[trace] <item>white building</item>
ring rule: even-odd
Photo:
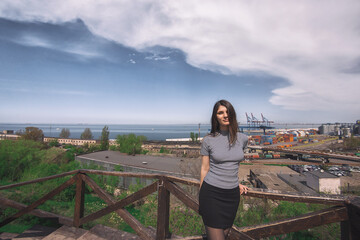
[[[318,192],[324,193],[335,194],[339,194],[341,193],[340,188],[341,184],[340,182],[340,178],[327,172],[314,171],[312,172],[307,172],[306,175],[306,184],[313,189]]]

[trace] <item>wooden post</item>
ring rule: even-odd
[[[80,220],[84,215],[84,205],[85,187],[85,183],[81,177],[81,173],[80,173],[75,177],[77,177],[76,182],[76,189],[75,202],[74,217],[74,221],[73,225],[76,227],[80,227]]]
[[[341,240],[348,240],[352,239],[350,237],[350,229],[351,231],[350,222],[348,221],[342,221],[340,222],[341,232]]]
[[[349,228],[344,229],[345,231],[348,230],[349,232],[349,237],[348,239],[352,240],[359,239],[360,233],[360,197],[353,197],[350,201],[350,202],[347,206],[348,213],[349,219]],[[346,234],[344,231],[344,235],[346,236]],[[341,234],[343,237],[343,232]],[[340,230],[343,231],[343,228]]]
[[[159,240],[165,240],[165,239],[170,237],[169,228],[169,218],[170,196],[170,192],[165,188],[164,181],[167,181],[165,177],[161,177],[159,180],[158,189],[158,205],[157,222],[157,226],[156,239]]]

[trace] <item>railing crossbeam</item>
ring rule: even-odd
[[[164,181],[164,184],[166,188],[167,189],[171,192],[170,193],[177,197],[180,200],[187,206],[193,210],[197,213],[198,213],[199,209],[199,204],[197,200],[196,200],[189,194],[176,184],[172,182],[168,181]]]
[[[76,174],[80,171],[78,170],[73,170],[75,171],[71,171],[59,174],[46,177],[40,178],[33,180],[17,183],[1,186],[0,185],[0,190],[4,190],[8,189],[22,186],[31,184],[36,183],[47,181],[53,179],[64,177],[70,175]]]
[[[75,183],[75,177],[72,177],[64,183],[62,184],[58,187],[41,198],[36,201],[25,208],[22,209],[13,215],[6,219],[0,223],[0,227],[4,226],[9,223],[22,216],[27,213],[28,213],[37,207],[42,204],[46,201],[50,199],[62,191],[66,188],[74,183]]]
[[[154,240],[155,238],[151,236],[151,235],[147,229],[135,218],[127,211],[124,209],[119,209],[115,211],[142,239],[147,240]],[[82,177],[85,182],[93,189],[95,193],[109,205],[115,204],[116,202],[112,197],[95,183],[93,179],[82,173]]]
[[[31,211],[27,213],[41,218],[44,218],[56,220],[56,222],[64,225],[71,226],[73,225],[73,221],[71,218],[63,216],[49,212],[39,209],[34,209]],[[24,209],[29,206],[0,196],[0,206],[3,207],[9,207],[14,208],[20,210]]]
[[[134,193],[119,201],[112,204],[110,204],[106,207],[81,219],[80,218],[80,223],[81,225],[93,220],[97,219],[117,210],[123,208],[128,205],[136,201],[141,199],[154,192],[157,190],[157,182],[155,182]]]
[[[347,211],[346,207],[340,206],[336,206],[330,208],[317,211],[306,214],[292,218],[290,218],[273,222],[267,224],[263,224],[255,226],[239,228],[233,227],[232,231],[233,230],[245,233],[250,236],[256,239],[279,235],[303,230],[319,226],[336,222],[344,221],[348,219]]]

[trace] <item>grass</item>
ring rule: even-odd
[[[286,167],[289,165],[287,164],[264,164],[262,165],[273,166],[282,166]]]
[[[19,234],[32,227],[33,226],[29,224],[17,223],[11,223],[6,225],[1,228],[0,229],[0,233],[2,232],[15,233],[19,233]]]

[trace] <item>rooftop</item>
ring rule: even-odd
[[[175,157],[158,156],[140,155],[134,155],[136,156],[129,155],[115,151],[101,151],[77,156],[77,158],[89,159],[107,163],[119,164],[119,165],[136,167],[146,169],[156,170],[177,173],[182,173],[181,167],[181,163],[183,162],[185,158]],[[197,159],[192,159],[195,161],[200,161]]]
[[[311,171],[306,173],[307,174],[311,174],[317,177],[318,178],[338,178],[338,177],[334,175],[327,172],[315,171]]]

